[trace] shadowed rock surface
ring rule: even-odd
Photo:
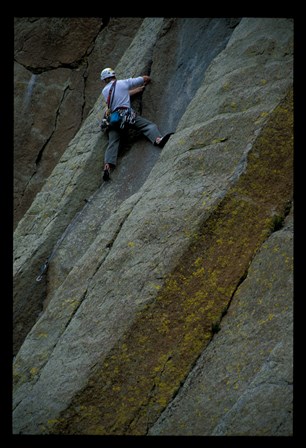
[[[96,434],[292,435],[292,287],[293,105],[292,94],[293,24],[290,19],[179,19],[149,18],[144,19],[110,19],[101,30],[101,21],[95,19],[88,37],[81,33],[92,55],[96,48],[93,39],[108,42],[108,33],[129,28],[125,42],[111,64],[104,55],[100,58],[95,80],[88,65],[88,75],[99,87],[99,72],[102,65],[113,65],[120,78],[150,72],[153,81],[133,104],[143,115],[157,123],[162,132],[175,131],[162,152],[143,138],[132,135],[109,184],[101,184],[101,169],[107,140],[96,124],[101,110],[101,97],[78,123],[50,171],[43,176],[43,184],[17,226],[14,236],[14,433]],[[41,283],[35,281],[41,265],[52,253],[49,268]],[[55,50],[49,66],[69,63]],[[68,51],[68,56],[77,61],[80,56]],[[39,68],[38,53],[33,59]]]
[[[104,64],[115,64],[131,42],[142,19],[138,18],[114,19],[105,27],[108,22],[106,18],[50,18],[15,18],[14,115],[14,218],[16,226],[62,155],[96,101],[100,92],[99,75]]]

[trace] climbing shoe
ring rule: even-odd
[[[104,168],[103,175],[103,180],[105,181],[109,181],[110,179],[110,168],[108,164],[106,164]]]
[[[167,134],[157,141],[154,142],[154,145],[160,148],[163,148],[169,139],[171,135],[175,134],[173,133],[169,133]]]

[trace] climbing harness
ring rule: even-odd
[[[110,88],[109,94],[107,99],[107,103],[108,109],[106,112],[106,117],[109,117],[111,113],[111,106],[114,98],[116,85],[117,81],[116,79],[112,84]]]
[[[111,111],[111,105],[113,101],[115,90],[117,80],[115,80],[112,84],[110,88],[107,100],[107,109],[102,120],[100,127],[103,132],[107,131],[112,124],[116,124],[116,122],[118,122],[120,118],[118,115],[118,112],[115,116]]]
[[[126,107],[119,107],[112,111],[112,105],[115,94],[116,85],[117,79],[112,84],[108,95],[107,102],[108,109],[105,114],[109,124],[109,126],[115,127],[115,128],[119,126],[122,131],[126,124],[135,124],[136,113],[130,108]]]
[[[132,125],[135,123],[136,117],[136,113],[133,109],[129,108],[127,109],[119,109],[119,113],[121,117],[121,121],[120,128],[123,130],[126,124],[131,125]]]

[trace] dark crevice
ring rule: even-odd
[[[292,202],[290,199],[285,205],[282,214],[277,214],[273,216],[271,226],[271,233],[273,233],[280,230],[284,227],[284,222],[286,218],[289,214],[292,207]]]
[[[87,292],[87,289],[86,289],[80,300],[78,305],[75,308],[70,316],[70,317],[66,323],[64,329],[63,328],[62,334],[63,334],[69,325],[70,323],[73,319],[80,306],[84,300],[86,296]],[[57,344],[54,344],[54,346],[55,348]]]
[[[84,83],[82,92],[83,100],[81,112],[81,123],[82,123],[85,117],[84,116],[84,112],[86,105],[86,95],[87,83],[89,64],[88,59],[92,52],[94,51],[97,38],[98,38],[102,30],[108,25],[110,18],[108,17],[109,18],[102,17],[102,22],[99,30],[96,35],[93,39],[91,43],[88,47],[86,51],[86,54],[83,56],[82,63],[85,67],[83,74]]]
[[[113,237],[109,243],[105,246],[106,248],[111,249],[121,230],[125,222],[128,218],[133,209],[126,215],[128,216],[124,216],[123,220],[119,223],[118,227]],[[137,203],[133,206],[135,207],[135,206]]]
[[[73,70],[78,68],[83,64],[84,60],[84,56],[79,59],[79,60],[71,62],[72,63],[59,63],[55,66],[34,67],[29,65],[26,65],[20,62],[15,58],[14,61],[19,64],[23,66],[26,70],[30,71],[33,74],[42,74],[42,73],[63,68],[71,69]]]
[[[56,131],[58,118],[60,114],[60,109],[63,102],[66,96],[68,90],[70,90],[70,87],[68,86],[64,89],[62,97],[60,100],[59,105],[57,109],[55,117],[55,121],[53,130],[48,138],[40,150],[35,161],[36,168],[40,164],[42,157],[43,154],[46,147],[49,143],[53,136],[53,135]]]
[[[143,405],[140,409],[136,410],[134,414],[131,418],[129,422],[126,424],[124,432],[126,434],[129,430],[133,424],[137,423],[142,416],[142,411],[145,407],[146,408],[147,414],[147,421],[146,426],[145,435],[148,435],[148,432],[151,426],[152,426],[152,422],[149,421],[149,411],[150,403],[154,401],[154,397],[156,389],[158,389],[158,384],[154,379],[151,389],[148,394],[147,404],[143,404]],[[166,369],[168,362],[172,359],[172,355],[169,355],[167,359],[165,361],[160,371],[155,377],[156,378],[157,376],[160,380],[161,379]]]
[[[82,92],[81,92],[83,100],[81,110],[81,123],[83,122],[84,116],[84,111],[86,104],[86,90],[88,74],[87,75],[88,66],[88,62],[86,59],[86,68],[84,72],[83,79],[84,80]]]
[[[50,141],[52,136],[54,132],[53,130],[51,134],[44,144],[40,150],[35,161],[36,168],[39,165],[44,151],[46,147]],[[31,179],[35,175],[37,171],[35,171],[32,176]]]

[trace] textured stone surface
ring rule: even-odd
[[[196,92],[202,81],[203,73],[217,50],[224,46],[232,31],[232,20],[226,19],[217,21],[193,19],[189,21],[185,19],[175,21],[158,18],[144,21],[138,32],[134,42],[121,60],[115,71],[122,75],[146,72],[146,66],[152,69],[153,80],[143,96],[143,115],[159,123],[161,131],[166,132],[175,128],[185,110],[190,99]],[[100,226],[112,211],[117,209],[119,204],[138,190],[147,178],[152,168],[158,159],[161,152],[144,139],[140,139],[133,144],[129,151],[123,152],[122,163],[119,158],[118,175],[115,171],[113,177],[115,184],[110,188],[102,189],[93,197],[91,206],[86,208],[74,227],[74,231],[69,234],[61,246],[51,266],[49,280],[52,284],[51,291],[63,280],[76,261],[85,251],[97,233]],[[185,71],[188,64],[189,47],[190,42],[184,38],[192,28],[197,37],[196,41],[199,48],[201,42],[206,42],[205,50],[197,48],[197,72],[193,76],[192,85],[186,90],[180,81],[185,75]],[[172,50],[171,56],[172,60],[162,66],[166,54],[170,53],[170,46]],[[174,198],[181,196],[183,189],[173,192]],[[166,86],[172,78],[173,86]],[[208,44],[206,41],[208,33],[211,37]],[[160,91],[167,92],[161,96]],[[167,116],[167,112],[171,113],[171,117]],[[178,95],[178,84],[180,88]]]
[[[55,18],[43,17],[41,18],[15,18],[15,51],[17,59],[25,66],[40,69],[59,67],[64,64],[70,64],[82,58],[87,51],[93,40],[101,28],[102,18]]]
[[[212,214],[195,234],[191,245],[179,261],[172,274],[166,278],[163,286],[155,285],[158,294],[156,298],[139,311],[126,333],[110,351],[106,358],[97,363],[86,387],[76,395],[71,404],[58,420],[53,432],[91,434],[145,434],[163,408],[183,383],[188,372],[211,338],[212,329],[220,326],[220,318],[226,310],[237,287],[246,275],[253,256],[271,231],[281,225],[281,218],[288,210],[292,193],[292,96],[288,95],[284,102],[277,108],[256,140],[248,158],[247,168],[237,183],[233,185]]]
[[[35,196],[39,192],[71,140],[94,105],[102,87],[99,78],[102,66],[115,64],[129,45],[139,25],[143,19],[139,18],[111,19],[107,27],[101,18],[15,18],[14,37],[15,41],[14,98],[14,213],[15,227],[29,207]],[[98,118],[92,125],[98,128]]]
[[[41,265],[52,252],[52,249],[60,239],[62,234],[69,225],[74,226],[74,218],[79,210],[83,208],[85,201],[99,188],[101,181],[101,168],[103,164],[103,153],[107,140],[97,126],[97,117],[101,109],[101,99],[99,99],[91,113],[78,133],[70,142],[65,152],[45,185],[37,195],[29,210],[20,223],[14,234],[14,277],[14,323],[16,331],[14,333],[14,352],[19,347],[21,342],[36,320],[46,296],[47,285],[45,280],[39,284],[35,282]],[[147,35],[147,28],[143,27],[140,31],[140,37],[136,39],[140,46],[125,54],[126,64],[132,64],[141,71],[143,62],[139,58],[140,51],[150,52],[154,44],[154,40],[146,40],[147,46],[145,50],[143,45],[144,35]],[[163,18],[149,21],[149,36],[157,36],[163,23]],[[110,198],[115,196],[120,190],[125,188],[124,184],[111,193]],[[115,204],[111,202],[106,216],[108,216]],[[99,206],[105,208],[103,195]],[[98,213],[98,225],[101,220]],[[86,224],[85,238],[88,232]],[[106,198],[110,195],[107,191]],[[139,166],[139,172],[143,171]],[[118,69],[120,73],[120,65]]]
[[[251,264],[247,277],[235,294],[226,315],[221,321],[221,329],[214,337],[190,374],[180,391],[149,432],[152,435],[248,435],[275,436],[292,435],[293,403],[293,228],[292,215],[287,218],[285,228],[274,233],[263,245]]]
[[[140,157],[136,173],[147,169],[147,179],[135,180],[125,168],[133,165],[133,156],[142,149],[156,151],[150,144],[138,142],[121,159],[112,182],[98,189],[105,137],[92,128],[100,105],[99,101],[68,147],[43,188],[37,195],[15,232],[15,332],[17,353],[14,365],[14,432],[35,434],[52,432],[102,434],[116,433],[145,434],[176,392],[211,337],[211,326],[218,318],[247,270],[251,258],[268,235],[275,215],[282,216],[292,193],[292,98],[275,110],[292,84],[292,21],[285,19],[242,19],[227,42],[218,22],[214,27],[225,47],[208,67],[203,77],[200,70],[191,102],[185,96],[186,110],[182,116],[174,114],[163,125],[177,122],[177,130],[160,155]],[[151,73],[169,56],[167,33],[174,33],[176,43],[178,35],[186,36],[188,29],[197,30],[194,36],[206,36],[198,21],[158,19],[144,19],[131,45],[116,68],[118,74],[133,67],[140,72],[150,65]],[[201,252],[189,265],[195,267],[189,277],[200,287],[206,280],[210,289],[214,280],[220,289],[207,309],[200,288],[195,296],[195,301],[185,302],[184,287],[179,298],[184,313],[173,315],[177,330],[172,336],[167,330],[177,298],[166,279],[189,251],[190,243],[196,245],[201,227],[204,245],[217,265],[209,279]],[[50,253],[69,224],[70,231],[50,266],[47,279],[41,284],[33,283],[40,265]],[[272,366],[273,356],[279,356],[285,340],[272,340],[270,347],[275,350],[271,359],[266,356],[257,362],[258,377],[250,376],[255,385]],[[162,87],[158,80],[148,87],[143,97],[148,117],[154,118],[154,110],[162,101],[151,94]],[[231,414],[215,422],[210,431],[235,432],[234,399]],[[231,255],[230,243],[243,261],[228,271],[224,280],[222,271],[231,264],[221,254]],[[175,344],[178,351],[170,363],[171,344],[180,336],[181,343]],[[144,369],[147,375],[136,378],[121,372],[141,372],[135,365]],[[241,394],[238,409],[247,409],[249,397]],[[183,78],[186,72],[185,59],[172,75],[176,80],[181,66]],[[268,197],[262,186],[269,182],[276,191]],[[278,414],[265,432],[274,432],[274,422],[282,421]],[[116,410],[104,412],[105,403],[111,402]],[[222,25],[228,30],[238,22],[227,21]],[[45,309],[36,322],[44,299]],[[186,363],[179,362],[185,349]],[[258,420],[257,434],[264,427]],[[248,221],[247,229],[242,229],[245,217]],[[248,168],[251,177],[242,177]],[[263,35],[270,44],[263,46]],[[258,402],[263,390],[257,389]],[[200,321],[206,331],[201,335]],[[241,178],[240,188],[233,188]],[[168,308],[163,310],[163,297]]]

